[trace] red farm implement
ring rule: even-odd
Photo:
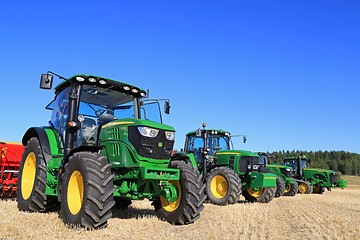
[[[18,143],[4,142],[0,142],[0,175],[1,173],[0,180],[0,198],[7,197],[15,197],[17,188],[17,184],[19,167],[23,151],[24,153],[24,147],[22,144]]]

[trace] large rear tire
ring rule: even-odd
[[[298,184],[296,181],[293,183],[286,183],[286,186],[285,191],[283,196],[294,196],[298,193],[299,189]]]
[[[250,188],[245,191],[243,191],[243,195],[247,201],[252,202],[267,203],[271,201],[275,196],[276,188],[274,187],[272,188],[261,188],[257,191],[256,191],[252,188]]]
[[[204,191],[205,186],[202,181],[202,175],[198,174],[197,168],[193,168],[191,164],[183,161],[171,161],[168,168],[174,168],[180,170],[180,177],[179,181],[170,181],[170,183],[176,186],[178,190],[178,199],[173,202],[167,202],[165,198],[161,197],[154,199],[153,204],[155,208],[155,214],[160,218],[166,220],[170,223],[174,225],[181,225],[193,223],[197,219],[200,217],[200,213],[204,207],[203,203],[206,198]]]
[[[285,183],[283,179],[279,176],[277,176],[276,179],[276,189],[275,198],[277,198],[283,196],[283,195],[285,191]]]
[[[24,151],[20,165],[17,184],[17,194],[18,209],[24,211],[43,212],[51,210],[55,206],[57,205],[57,201],[56,197],[45,195],[46,186],[47,172],[45,161],[43,155],[42,149],[40,143],[38,139],[34,137],[29,140],[26,145]]]
[[[64,174],[62,175],[61,196],[61,216],[65,224],[83,227],[90,229],[95,229],[102,228],[107,226],[107,220],[113,215],[111,210],[115,203],[113,196],[115,189],[112,182],[114,177],[111,171],[111,164],[108,165],[107,158],[96,153],[86,152],[77,152],[69,158],[69,162],[65,165]]]
[[[225,167],[217,167],[212,169],[207,176],[206,181],[206,194],[211,203],[219,205],[223,205],[232,204],[238,201],[241,195],[242,186],[241,181],[239,177],[235,172],[235,171],[229,168]]]

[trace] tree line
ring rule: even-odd
[[[336,171],[340,171],[342,174],[349,175],[355,175],[360,176],[360,154],[347,152],[343,151],[318,151],[312,152],[295,150],[291,151],[286,151],[282,151],[269,153],[271,155],[275,158],[270,158],[269,161],[280,163],[284,157],[293,157],[304,156],[311,160],[310,164],[307,165],[310,167],[328,169]]]

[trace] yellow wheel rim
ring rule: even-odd
[[[304,183],[302,183],[299,185],[299,189],[300,193],[304,194],[307,193],[308,189],[308,185]]]
[[[291,185],[292,184],[288,183],[286,185],[285,193],[288,193],[291,189]]]
[[[167,181],[171,184],[177,187],[178,196],[176,200],[172,202],[167,201],[166,198],[161,196],[160,199],[161,204],[164,209],[169,212],[172,212],[176,210],[179,206],[181,202],[181,197],[182,195],[180,182],[176,180],[177,181]]]
[[[250,195],[256,198],[261,196],[264,190],[264,188],[261,188],[257,191],[256,192],[253,188],[249,188],[247,191]]]
[[[223,176],[219,175],[216,175],[211,181],[211,187],[210,185],[211,192],[215,198],[221,199],[222,198],[226,196],[228,189],[228,184],[226,180]]]
[[[72,173],[72,174],[69,181],[67,192],[67,201],[68,207],[71,213],[71,214],[76,215],[80,210],[82,206],[84,190],[83,178],[81,173],[77,170]]]
[[[34,152],[30,152],[26,158],[23,169],[21,179],[21,193],[24,200],[27,200],[30,196],[33,190],[35,180],[36,170],[36,157]]]

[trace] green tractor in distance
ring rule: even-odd
[[[223,205],[232,204],[238,201],[242,193],[247,201],[253,202],[268,203],[274,198],[276,189],[276,175],[269,173],[269,170],[259,163],[259,155],[248,151],[230,150],[230,133],[226,131],[220,130],[205,129],[206,125],[203,123],[203,128],[186,134],[186,139],[184,152],[176,153],[171,157],[174,159],[186,159],[192,163],[195,169],[197,167],[199,171],[204,177],[207,197],[212,204]]]
[[[265,165],[269,170],[269,172],[277,175],[277,186],[276,190],[275,197],[286,196],[295,196],[298,192],[298,185],[297,181],[293,178],[292,177],[292,168],[290,167],[277,164],[269,164],[269,159],[268,159],[270,155],[262,152],[261,152],[256,153],[260,156],[260,163]]]
[[[93,229],[105,227],[111,215],[113,206],[124,209],[129,206],[132,200],[141,200],[146,198],[152,201],[155,208],[155,215],[173,224],[179,225],[193,223],[200,215],[205,197],[202,177],[190,163],[180,160],[171,160],[175,134],[175,129],[162,123],[159,101],[155,99],[146,99],[146,93],[135,86],[96,76],[76,75],[67,79],[51,72],[41,76],[40,89],[52,89],[53,74],[66,81],[54,88],[55,98],[46,108],[53,111],[48,127],[29,127],[22,140],[25,149],[20,166],[17,193],[18,208],[23,211],[44,212],[52,209],[60,204],[61,217],[66,224]],[[169,113],[170,103],[165,100],[165,113]]]
[[[347,181],[338,179],[340,175],[334,171],[316,168],[308,168],[307,163],[311,161],[305,157],[284,157],[283,164],[292,168],[293,170],[293,175],[297,180],[299,184],[299,193],[315,193],[322,194],[326,187],[330,192],[332,187],[338,187],[345,188],[347,185]]]

